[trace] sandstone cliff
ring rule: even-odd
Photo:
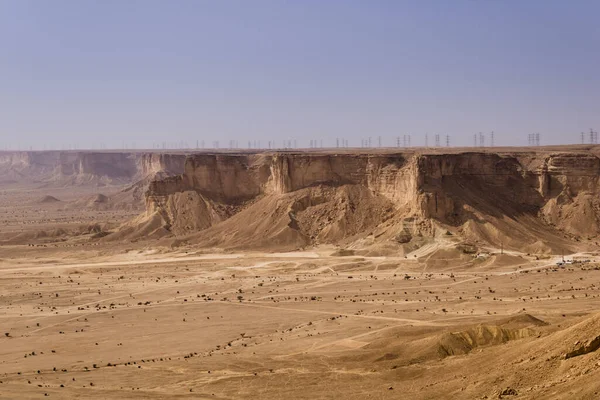
[[[119,237],[139,238],[149,234],[147,227],[142,236],[136,227],[152,222],[154,236],[170,235],[183,236],[204,245],[231,247],[269,246],[298,247],[322,243],[349,243],[369,237],[374,240],[407,242],[413,237],[432,237],[445,233],[451,233],[467,241],[535,252],[548,252],[568,248],[575,242],[595,238],[599,231],[600,209],[598,199],[598,180],[600,176],[600,159],[591,151],[557,151],[538,152],[455,152],[444,154],[429,152],[410,152],[391,154],[344,154],[279,152],[254,154],[198,154],[187,157],[183,174],[151,182],[146,197],[147,213],[121,231]]]

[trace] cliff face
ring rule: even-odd
[[[186,156],[182,154],[147,153],[141,153],[141,154],[133,156],[136,162],[136,169],[135,174],[139,177],[149,177],[181,174],[184,170]]]
[[[385,154],[326,154],[288,153],[250,154],[199,154],[188,156],[182,175],[152,182],[146,196],[148,216],[159,214],[172,234],[187,234],[207,229],[225,236],[224,226],[231,230],[241,229],[226,221],[234,215],[236,223],[244,225],[244,234],[255,237],[267,232],[275,238],[291,230],[294,243],[313,243],[320,238],[330,242],[361,234],[349,226],[359,222],[367,235],[375,232],[382,237],[390,238],[408,230],[415,234],[435,235],[436,227],[443,226],[470,240],[489,242],[500,241],[508,246],[535,245],[539,240],[539,231],[549,232],[548,243],[559,242],[569,235],[584,236],[596,235],[600,230],[600,207],[597,202],[600,161],[594,154],[581,152],[517,153],[464,152],[451,154],[415,153]],[[253,221],[244,221],[245,214],[258,218],[272,219],[272,225],[281,227],[276,233],[262,226],[264,232],[252,231]],[[350,215],[367,212],[369,207],[378,209],[367,218],[351,219]],[[585,218],[578,216],[577,210],[584,212]],[[306,219],[306,215],[313,215],[314,220]]]
[[[237,155],[218,154],[189,155],[185,163],[184,172],[180,178],[152,182],[150,194],[168,195],[174,191],[197,190],[207,197],[225,201],[246,201],[264,193],[283,194],[321,184],[337,186],[346,184],[367,186],[374,191],[383,193],[392,199],[406,199],[405,192],[415,189],[414,169],[402,155],[390,156],[317,154],[313,155],[301,154]]]

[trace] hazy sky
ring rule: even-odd
[[[216,0],[210,1],[92,0],[0,0],[0,147],[73,147],[123,146],[152,147],[154,143],[186,141],[193,148],[200,139],[209,146],[216,139],[224,148],[233,139],[246,148],[248,139],[260,141],[294,139],[306,146],[310,139],[322,139],[324,144],[334,145],[336,137],[347,137],[351,146],[360,145],[361,138],[382,136],[384,145],[395,145],[395,137],[411,133],[413,145],[423,145],[425,133],[451,136],[453,145],[472,145],[474,133],[496,131],[496,144],[527,144],[527,133],[540,132],[543,143],[579,143],[581,130],[600,129],[600,1],[596,0],[359,0]]]

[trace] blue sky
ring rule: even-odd
[[[351,146],[359,146],[362,138],[382,136],[384,145],[394,145],[396,137],[411,133],[413,145],[423,145],[425,134],[451,135],[452,145],[472,145],[474,133],[495,131],[497,145],[526,145],[528,133],[540,132],[544,144],[579,143],[581,131],[600,128],[600,1],[508,0],[370,0],[242,0],[196,1],[113,0],[97,1],[79,0],[0,0],[0,148],[121,147],[151,147],[156,144],[186,142],[193,148],[199,139],[208,145],[219,139],[222,148],[232,139],[247,148],[247,141],[295,139],[299,145],[307,145],[311,138],[333,146],[337,137],[347,138]]]

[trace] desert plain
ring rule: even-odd
[[[600,248],[597,243],[600,164],[596,146],[535,149],[473,150],[350,151],[234,153],[180,152],[175,154],[71,153],[64,155],[6,152],[0,160],[0,398],[13,399],[342,399],[600,399]]]

